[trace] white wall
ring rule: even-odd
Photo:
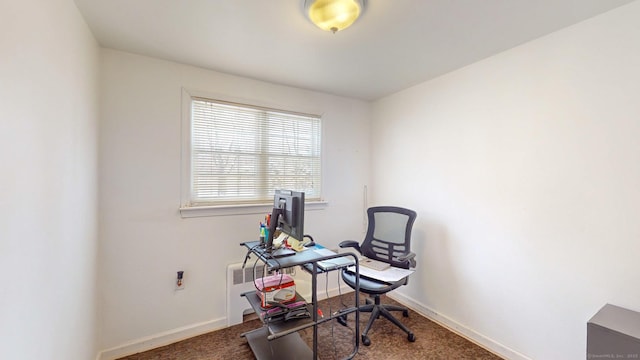
[[[96,270],[97,266],[97,164],[98,46],[72,0],[25,0],[21,1],[3,1],[0,10],[0,161],[2,174],[0,178],[0,271],[3,281],[0,291],[0,359],[93,359],[97,352]]]
[[[529,357],[535,359],[585,359],[586,349],[586,321],[607,302],[640,311],[640,221],[640,120],[640,2],[636,2],[383,99],[374,103],[372,189],[375,203],[396,203],[417,209],[418,215],[414,233],[420,269],[402,295],[487,345],[512,357]]]
[[[306,212],[305,231],[325,245],[334,246],[346,237],[358,239],[362,237],[363,187],[369,179],[369,138],[370,104],[363,102],[261,82],[155,59],[104,49],[102,53],[102,92],[100,138],[100,179],[101,297],[104,320],[102,348],[106,350],[104,358],[151,346],[155,343],[226,325],[226,265],[243,261],[244,251],[238,243],[257,238],[257,225],[264,214],[191,218],[181,218],[178,209],[180,205],[181,133],[181,87],[240,100],[289,109],[322,114],[324,131],[324,194],[329,204],[326,209]],[[185,270],[185,290],[175,292],[173,285],[177,270]]]

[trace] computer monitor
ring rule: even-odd
[[[274,235],[277,229],[294,238],[300,241],[303,240],[304,232],[304,214],[305,196],[304,192],[300,192],[288,190],[276,190],[274,196],[274,205],[269,226],[269,233],[266,241],[265,248],[270,250],[273,246],[273,241]]]

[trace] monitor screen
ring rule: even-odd
[[[273,238],[276,228],[288,235],[300,241],[303,241],[304,231],[304,214],[305,196],[304,192],[300,192],[288,190],[276,190],[274,196],[274,205],[270,222],[270,227],[267,241],[266,248],[271,248],[273,244]]]

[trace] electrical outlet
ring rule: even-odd
[[[183,290],[185,286],[184,279],[184,271],[178,271],[177,274],[177,276],[175,284],[175,290]]]

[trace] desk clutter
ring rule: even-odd
[[[272,308],[260,314],[263,321],[267,323],[275,321],[286,321],[294,319],[309,318],[312,316],[308,308],[308,304],[304,301],[298,301],[289,304],[273,303]]]
[[[261,306],[264,308],[270,308],[276,304],[292,302],[296,300],[296,289],[294,280],[289,274],[276,274],[267,276],[253,280],[256,288],[256,292],[261,300]]]
[[[308,318],[311,316],[307,304],[304,300],[300,301],[296,301],[296,287],[293,278],[287,274],[276,274],[267,276],[254,280],[254,284],[256,288],[256,293],[260,299],[260,304],[264,311],[260,315],[263,321],[267,322],[280,321],[280,320],[287,321],[293,319]]]

